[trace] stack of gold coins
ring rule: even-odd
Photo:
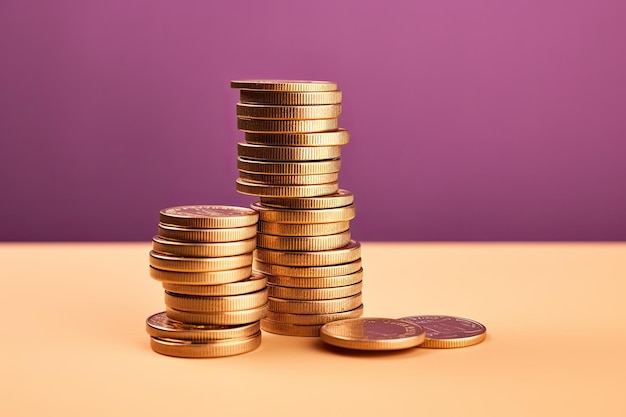
[[[272,81],[253,80],[231,82],[232,87],[241,89],[237,112],[239,129],[245,132],[245,143],[238,143],[238,192],[261,197],[252,207],[260,216],[254,269],[268,275],[269,309],[267,318],[261,321],[261,329],[275,333],[298,336],[318,336],[322,325],[335,320],[360,317],[363,310],[361,294],[363,272],[360,257],[360,244],[352,239],[348,222],[355,217],[354,196],[348,191],[339,189],[340,148],[350,140],[348,130],[338,128],[338,118],[341,112],[341,93],[334,82],[316,81]]]
[[[172,356],[189,357],[212,357],[233,355],[248,352],[258,347],[261,341],[260,320],[267,315],[268,299],[265,275],[252,271],[253,252],[256,246],[258,214],[252,209],[229,206],[198,205],[174,207],[161,210],[157,236],[153,237],[153,249],[150,253],[150,275],[162,283],[165,290],[166,311],[147,318],[147,330],[151,338],[151,346],[156,352]]]

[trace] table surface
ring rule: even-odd
[[[365,315],[394,318],[422,314],[449,314],[475,319],[488,326],[488,338],[477,346],[446,350],[418,348],[386,354],[342,352],[325,346],[318,338],[290,337],[264,333],[261,346],[250,354],[214,359],[184,359],[162,356],[151,351],[145,328],[145,318],[164,309],[162,287],[147,274],[149,243],[37,244],[0,243],[0,263],[2,326],[0,396],[0,416],[78,415],[83,416],[143,415],[160,416],[201,414],[210,415],[385,415],[465,415],[521,416],[536,415],[626,416],[626,243],[520,244],[514,243],[484,244],[362,243]]]

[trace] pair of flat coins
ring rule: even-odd
[[[244,194],[268,197],[310,197],[331,194],[338,190],[338,173],[340,166],[341,146],[349,142],[349,132],[338,127],[338,118],[341,113],[341,91],[337,90],[336,83],[321,81],[283,81],[249,80],[231,82],[231,87],[240,89],[240,101],[237,105],[237,117],[238,129],[245,132],[245,142],[238,144],[238,161],[239,177],[236,183],[237,191]]]
[[[381,351],[390,350],[398,350],[420,346],[430,348],[456,348],[474,345],[483,341],[486,336],[486,327],[479,323],[465,318],[446,316],[411,316],[398,319],[376,318],[363,318],[337,321],[325,324],[321,329],[320,335],[322,340],[328,344],[348,349]]]

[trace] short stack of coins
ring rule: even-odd
[[[198,205],[174,207],[161,210],[157,236],[153,237],[153,249],[150,253],[150,276],[161,282],[164,288],[166,311],[147,318],[147,331],[151,337],[151,346],[154,351],[166,355],[184,357],[213,357],[235,355],[251,351],[258,347],[261,341],[260,320],[267,315],[268,300],[265,275],[252,270],[253,252],[256,246],[258,214],[252,209],[229,206]]]
[[[348,191],[339,189],[338,180],[341,146],[348,143],[349,132],[338,127],[338,118],[341,112],[341,94],[335,83],[320,81],[252,81],[232,81],[230,86],[240,89],[240,101],[237,105],[238,128],[245,132],[245,143],[238,143],[238,170],[237,190],[244,194],[259,196],[261,200],[251,205],[260,215],[254,268],[268,276],[269,308],[267,318],[261,321],[261,329],[274,333],[297,336],[317,336],[325,323],[341,319],[361,317],[363,309],[361,294],[363,271],[361,267],[360,244],[351,239],[349,223],[355,216],[354,196]]]

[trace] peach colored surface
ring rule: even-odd
[[[317,338],[298,338],[264,334],[262,346],[252,353],[228,358],[194,360],[165,357],[151,351],[144,327],[145,317],[164,309],[161,285],[147,276],[149,244],[0,244],[0,306],[2,312],[0,416],[212,415],[282,415],[297,416],[342,415],[364,416],[469,415],[517,416],[540,415],[579,415],[626,416],[626,404],[623,394],[626,386],[626,244],[423,244],[363,243],[365,313],[369,316],[399,317],[417,314],[446,314],[464,316],[481,322],[488,327],[488,340],[477,346],[454,350],[413,349],[390,354],[347,353],[329,349]]]

